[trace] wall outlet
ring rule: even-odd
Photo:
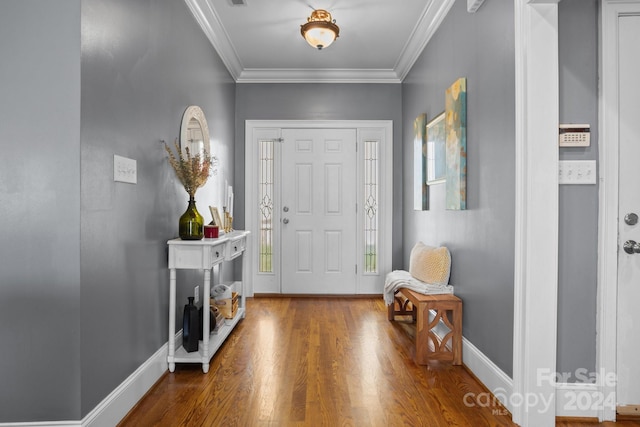
[[[116,155],[114,155],[114,181],[118,182],[122,182],[136,184],[137,182],[137,164],[136,160]]]
[[[194,289],[194,303],[198,303],[199,301],[199,286],[195,286]]]

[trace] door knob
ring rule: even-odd
[[[288,212],[289,210],[288,206],[284,206],[283,209],[284,212]]]
[[[627,240],[623,245],[623,249],[627,254],[640,253],[640,244],[633,240]]]
[[[288,218],[285,218],[281,221],[285,224],[288,224],[289,223],[289,219]]]
[[[636,225],[638,222],[638,215],[635,213],[629,213],[625,215],[624,220],[627,225]]]

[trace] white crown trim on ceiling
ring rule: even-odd
[[[394,70],[366,69],[244,69],[236,80],[237,83],[400,83],[401,81]]]
[[[434,0],[430,2],[419,19],[407,43],[403,49],[394,69],[245,69],[232,45],[231,41],[220,20],[208,0],[185,0],[187,5],[233,78],[238,83],[401,83],[453,5],[455,0]]]

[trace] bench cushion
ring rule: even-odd
[[[451,258],[449,250],[445,247],[434,247],[428,246],[419,241],[413,248],[410,255],[410,267],[409,271],[412,276],[419,280],[430,284],[441,285],[447,285],[449,281],[451,262]]]

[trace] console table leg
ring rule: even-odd
[[[169,368],[171,372],[174,372],[175,368],[174,360],[176,347],[175,342],[175,332],[176,310],[176,269],[170,269],[170,274],[169,283],[170,287],[169,292],[169,317],[168,340],[168,358]]]
[[[209,363],[209,349],[210,327],[209,307],[210,301],[211,275],[211,269],[204,269],[204,290],[203,299],[204,297],[203,305],[205,309],[203,317],[203,348],[202,352],[203,360],[203,370],[205,373],[208,371]],[[205,370],[206,365],[206,372]]]

